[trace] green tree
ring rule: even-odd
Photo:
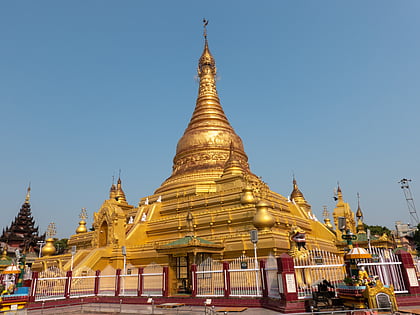
[[[420,251],[420,222],[417,227],[417,231],[414,233],[413,240],[416,245],[417,250]]]
[[[68,239],[66,238],[62,238],[64,239],[54,239],[54,245],[56,249],[56,254],[61,254],[65,253],[68,248]]]
[[[384,226],[375,225],[371,225],[364,224],[365,231],[367,231],[368,228],[371,232],[371,235],[375,235],[382,236],[384,233],[389,236],[391,235],[391,230],[388,228]]]

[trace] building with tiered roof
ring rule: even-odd
[[[40,244],[45,240],[45,235],[39,235],[39,231],[37,226],[35,226],[35,219],[32,217],[30,201],[30,187],[28,187],[24,203],[22,205],[18,214],[9,226],[4,229],[0,238],[0,242],[8,255],[14,257],[15,253],[17,249],[26,256],[29,263],[37,257],[40,249]]]

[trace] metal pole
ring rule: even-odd
[[[41,258],[42,252],[42,248],[45,243],[43,241],[39,241],[37,242],[40,247],[39,252],[39,258]]]
[[[122,246],[123,262],[123,268],[122,285],[122,290],[123,296],[125,293],[125,284],[126,268],[126,247],[124,246]]]
[[[72,246],[71,251],[71,271],[73,271],[74,261],[74,256],[76,253],[76,246]]]
[[[258,274],[258,269],[257,252],[257,245],[255,241],[254,246],[254,258],[255,270],[256,284],[257,290],[256,295],[260,294],[259,293],[259,289]]]

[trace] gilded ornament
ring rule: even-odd
[[[253,220],[253,224],[258,230],[269,231],[275,224],[275,219],[273,215],[269,212],[270,205],[264,201],[263,202],[262,200],[257,203],[256,208],[256,213],[254,216]]]
[[[255,198],[253,194],[253,188],[247,185],[243,190],[243,192],[241,196],[241,204],[245,205],[250,204],[255,204]]]

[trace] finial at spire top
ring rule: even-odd
[[[29,203],[30,201],[30,194],[31,188],[31,184],[30,182],[27,189],[27,193],[25,199],[25,203]]]
[[[203,35],[206,40],[207,40],[207,26],[209,22],[207,19],[203,18],[203,29],[204,27]]]

